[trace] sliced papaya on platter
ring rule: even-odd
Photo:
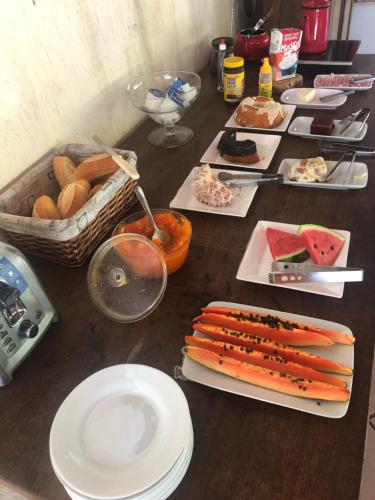
[[[209,368],[245,382],[286,394],[294,396],[333,401],[339,401],[343,402],[348,400],[350,394],[347,389],[320,382],[311,381],[301,377],[295,377],[276,371],[257,366],[222,355],[209,350],[198,347],[190,346],[185,346],[184,350],[186,355],[191,359]]]
[[[200,309],[205,313],[214,313],[236,318],[242,318],[254,322],[259,322],[270,325],[275,325],[275,327],[281,327],[285,324],[287,329],[297,330],[297,329],[315,333],[326,336],[335,343],[350,345],[354,344],[355,338],[352,336],[345,335],[344,333],[327,329],[317,328],[317,327],[281,317],[242,309],[235,309],[224,307],[207,306]]]
[[[185,336],[185,341],[187,345],[199,347],[242,361],[259,366],[291,375],[295,377],[300,377],[333,385],[344,388],[346,387],[346,380],[328,375],[317,370],[292,362],[285,360],[280,356],[274,356],[257,351],[253,348],[238,346],[231,344],[195,336]]]
[[[280,356],[285,360],[297,363],[304,366],[318,370],[344,375],[352,375],[352,370],[348,367],[325,358],[318,356],[299,350],[290,346],[286,346],[268,339],[263,338],[257,335],[245,334],[235,330],[207,324],[195,323],[194,326],[195,330],[205,334],[214,339],[247,348],[253,348],[261,352],[274,356]]]
[[[228,313],[224,314],[210,313],[204,313],[193,320],[204,323],[234,329],[243,333],[253,334],[289,345],[302,346],[314,345],[317,346],[331,346],[334,342],[327,337],[317,333],[301,329],[294,323],[287,321],[282,321],[271,316],[263,317],[256,315],[244,314],[241,310],[240,314]]]

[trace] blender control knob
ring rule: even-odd
[[[25,319],[27,320],[22,321],[18,329],[18,335],[22,338],[33,338],[38,334],[39,330],[38,326],[30,321],[30,320]]]

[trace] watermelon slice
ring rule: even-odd
[[[304,243],[305,244],[313,262],[318,265],[333,265],[335,262],[344,244],[345,240],[343,236],[332,230],[318,225],[308,224],[304,224],[299,227],[298,232],[301,236]]]
[[[308,259],[309,255],[306,249],[306,246],[302,239],[298,234],[294,234],[268,227],[266,230],[266,235],[268,243],[273,259],[273,260],[283,262],[302,262]]]

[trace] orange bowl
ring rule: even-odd
[[[152,213],[157,226],[168,233],[170,237],[170,242],[166,248],[158,242],[154,242],[161,252],[164,258],[167,268],[168,275],[178,270],[184,263],[187,257],[189,250],[192,232],[192,227],[190,222],[186,217],[179,213],[168,209],[153,209]],[[120,222],[113,231],[113,236],[126,233],[135,233],[146,237],[151,240],[153,232],[153,227],[148,217],[142,212],[137,212]]]

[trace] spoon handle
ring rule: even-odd
[[[159,229],[156,225],[152,215],[151,210],[149,206],[146,198],[142,188],[138,185],[134,188],[134,190],[136,195],[139,201],[150,220],[153,226],[155,231],[158,231]]]

